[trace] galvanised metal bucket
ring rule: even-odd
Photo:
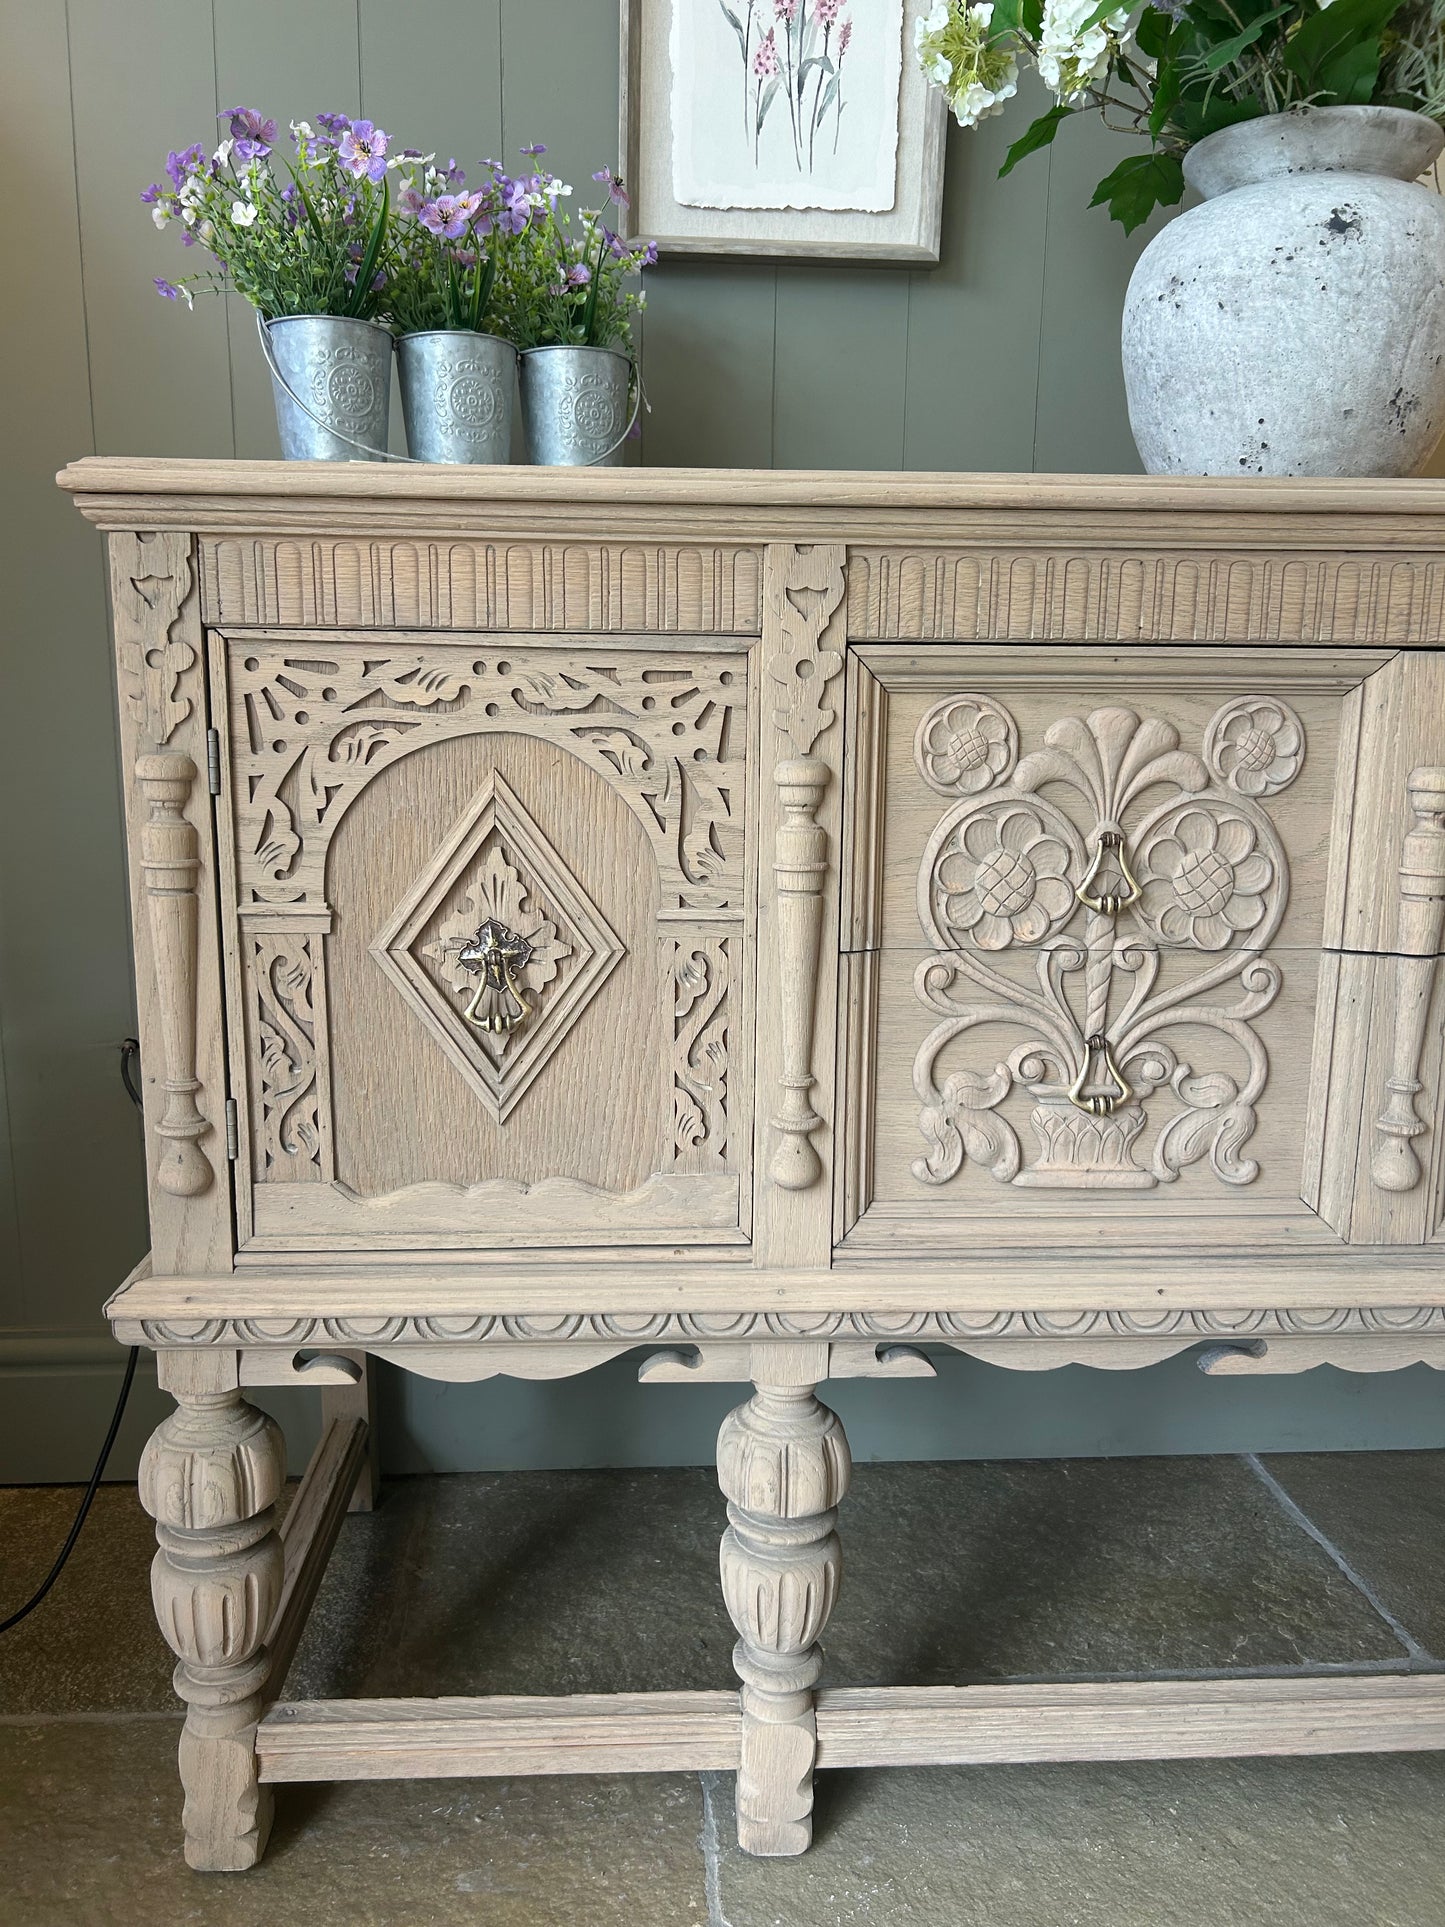
[[[390,399],[392,337],[387,329],[374,322],[335,316],[281,317],[264,324],[283,456],[287,459],[321,461],[386,460]]]
[[[530,460],[538,465],[618,465],[636,410],[628,407],[633,365],[625,355],[610,349],[573,346],[552,346],[524,350],[520,355],[521,403]]]
[[[402,335],[397,342],[402,404],[409,451],[413,459],[426,463],[506,464],[510,458],[516,352],[511,343],[488,333],[464,330],[446,330]]]

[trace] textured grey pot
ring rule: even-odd
[[[1423,116],[1384,106],[1301,109],[1236,125],[1200,141],[1184,158],[1185,178],[1206,200],[1164,228],[1140,256],[1125,296],[1123,358],[1131,428],[1147,472],[1199,475],[1396,476],[1420,473],[1445,427],[1445,199],[1415,179],[1442,151],[1442,130]]]
[[[425,463],[497,464],[509,461],[517,353],[509,342],[490,334],[459,329],[402,335],[397,343],[402,408],[411,457]]]
[[[611,350],[591,347],[545,347],[524,350],[520,357],[521,403],[530,460],[538,465],[619,465],[629,425],[631,365],[626,356]]]
[[[386,460],[391,380],[391,334],[374,322],[331,316],[281,317],[265,324],[273,364],[272,383],[283,455],[286,459],[336,461]]]

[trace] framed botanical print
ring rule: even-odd
[[[669,253],[788,256],[927,263],[938,261],[946,105],[940,91],[927,85],[911,49],[919,0],[622,0],[621,156],[631,199],[629,234],[654,240]]]

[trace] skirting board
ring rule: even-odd
[[[818,1767],[1107,1761],[1445,1749],[1445,1674],[1177,1681],[824,1689],[816,1698]],[[738,1765],[741,1724],[736,1693],[682,1692],[540,1698],[510,1697],[278,1703],[264,1718],[256,1735],[262,1781],[280,1782],[575,1773],[729,1770]]]

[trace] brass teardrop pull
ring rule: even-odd
[[[1109,917],[1116,917],[1121,910],[1138,899],[1141,893],[1139,884],[1129,869],[1124,852],[1124,840],[1121,831],[1102,828],[1097,835],[1095,851],[1088,870],[1076,889],[1076,900],[1086,907]],[[1124,885],[1122,891],[1091,893],[1090,886],[1094,884],[1110,860]]]
[[[1069,1101],[1090,1116],[1108,1117],[1132,1096],[1132,1092],[1113,1057],[1108,1040],[1101,1032],[1086,1038],[1084,1060],[1078,1075],[1068,1093]],[[1084,1095],[1084,1088],[1097,1061],[1100,1066],[1102,1080],[1112,1084],[1113,1090]]]
[[[518,974],[531,958],[531,943],[492,917],[481,926],[474,937],[458,954],[458,960],[467,970],[478,974],[477,986],[463,1017],[482,1032],[501,1034],[515,1029],[531,1014],[533,1006],[524,993]]]

